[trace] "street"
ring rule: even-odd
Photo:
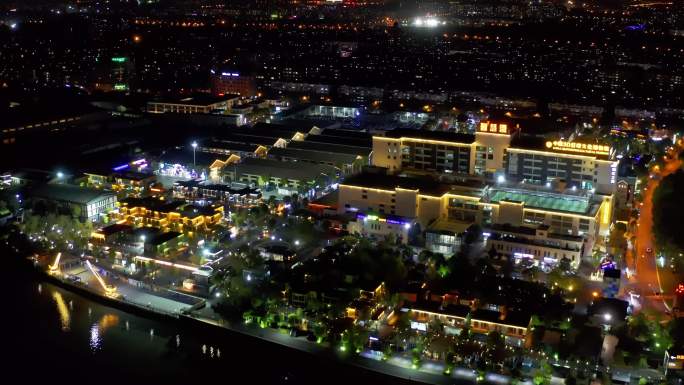
[[[636,273],[630,281],[631,285],[636,287],[641,294],[643,307],[663,312],[669,312],[670,307],[664,298],[656,293],[671,294],[674,288],[669,285],[663,285],[664,282],[675,282],[670,276],[663,279],[662,275],[672,273],[663,269],[657,269],[657,255],[652,228],[653,224],[653,194],[661,179],[681,168],[682,162],[676,155],[679,148],[675,147],[675,157],[666,161],[664,167],[660,170],[658,178],[649,178],[647,186],[643,190],[642,194],[643,198],[640,207],[640,214],[637,222],[636,237],[636,243],[633,248],[629,249],[626,258],[627,267],[635,269]]]

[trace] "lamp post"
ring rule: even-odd
[[[196,155],[195,157],[196,151],[197,145],[198,145],[196,141],[193,141],[191,145],[192,145],[193,151],[193,167],[196,167]]]

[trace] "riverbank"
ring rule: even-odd
[[[145,306],[120,299],[108,297],[92,288],[81,283],[74,283],[50,274],[37,266],[33,266],[33,271],[39,278],[71,292],[102,304],[137,316],[150,318],[161,322],[172,323],[183,329],[191,329],[206,336],[211,339],[222,339],[228,335],[238,335],[274,344],[344,365],[352,365],[360,369],[374,372],[399,380],[407,380],[411,383],[446,384],[472,384],[475,376],[472,371],[463,371],[454,373],[450,376],[442,375],[442,369],[429,365],[418,370],[410,367],[410,363],[399,361],[392,364],[367,357],[373,356],[367,354],[355,355],[334,350],[327,344],[319,344],[309,341],[302,337],[292,337],[277,330],[266,328],[250,327],[240,322],[233,322],[220,319],[212,319],[191,314],[171,313],[162,311],[149,306]],[[432,368],[432,372],[425,370]]]

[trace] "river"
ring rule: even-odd
[[[54,383],[161,383],[192,383],[209,380],[230,384],[301,384],[318,383],[396,384],[405,382],[326,358],[321,358],[249,337],[226,332],[224,336],[209,335],[197,330],[181,330],[179,325],[133,315],[101,304],[41,280],[12,262],[5,264],[3,281],[8,301],[1,314],[3,357],[3,377],[21,378],[23,383],[35,383],[40,380],[50,380]]]

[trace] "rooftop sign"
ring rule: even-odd
[[[480,125],[480,132],[488,132],[493,133],[508,134],[508,128],[507,124],[501,124],[486,122],[481,122]]]
[[[610,155],[611,146],[599,144],[582,143],[566,141],[558,140],[560,141],[546,141],[546,147],[553,150],[567,152],[583,153],[587,154],[598,155],[603,155],[607,156]]]

